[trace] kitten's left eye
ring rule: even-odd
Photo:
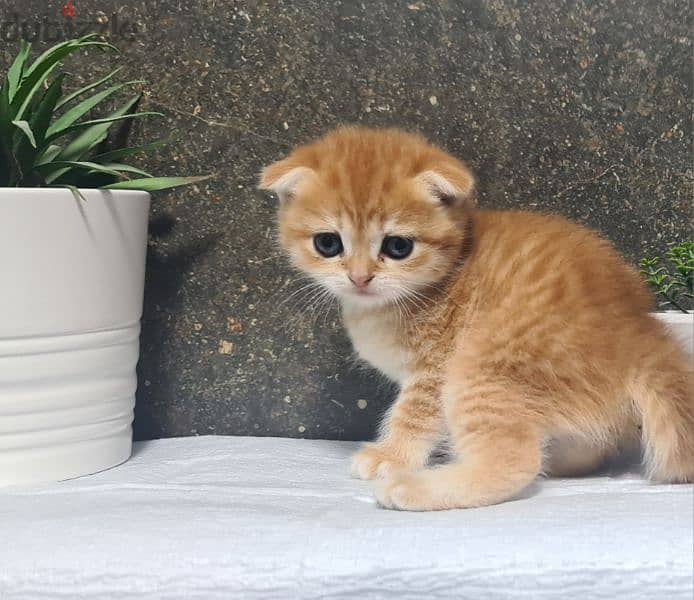
[[[343,251],[343,247],[341,239],[339,235],[334,233],[319,233],[314,236],[313,240],[316,251],[323,256],[327,258],[335,257]]]
[[[381,249],[381,252],[387,256],[394,259],[404,259],[412,252],[414,245],[414,241],[408,238],[397,236],[388,236],[384,238]]]

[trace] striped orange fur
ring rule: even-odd
[[[279,195],[280,239],[293,264],[340,299],[345,326],[359,355],[400,385],[400,394],[385,416],[377,441],[365,445],[352,459],[353,476],[380,480],[376,494],[382,506],[412,510],[432,510],[493,504],[516,496],[542,472],[565,476],[587,473],[618,452],[642,444],[647,475],[658,482],[694,481],[694,399],[691,361],[649,313],[653,302],[638,273],[624,262],[611,245],[587,229],[559,217],[525,212],[476,210],[474,203],[474,178],[464,164],[415,135],[399,131],[344,127],[313,143],[295,149],[287,158],[264,169],[260,186]],[[432,450],[444,440],[454,452],[450,464],[427,467]],[[399,251],[411,251],[406,257],[390,256],[384,237]]]

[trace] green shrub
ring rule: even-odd
[[[644,258],[639,263],[641,272],[645,277],[647,282],[661,300],[659,306],[664,307],[671,306],[687,313],[687,307],[694,297],[694,241],[688,241],[673,247],[666,254],[667,262],[660,257]]]

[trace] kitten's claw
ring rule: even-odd
[[[367,444],[353,456],[351,464],[351,475],[355,478],[368,480],[388,477],[398,471],[406,468],[406,465],[393,453],[386,448],[377,444]]]

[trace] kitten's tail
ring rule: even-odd
[[[638,373],[629,387],[629,392],[641,416],[642,426],[642,443],[647,474],[650,479],[662,482],[694,482],[694,374],[691,359],[667,333],[659,322],[656,336],[648,335],[648,344],[643,347],[649,354],[643,354]]]

